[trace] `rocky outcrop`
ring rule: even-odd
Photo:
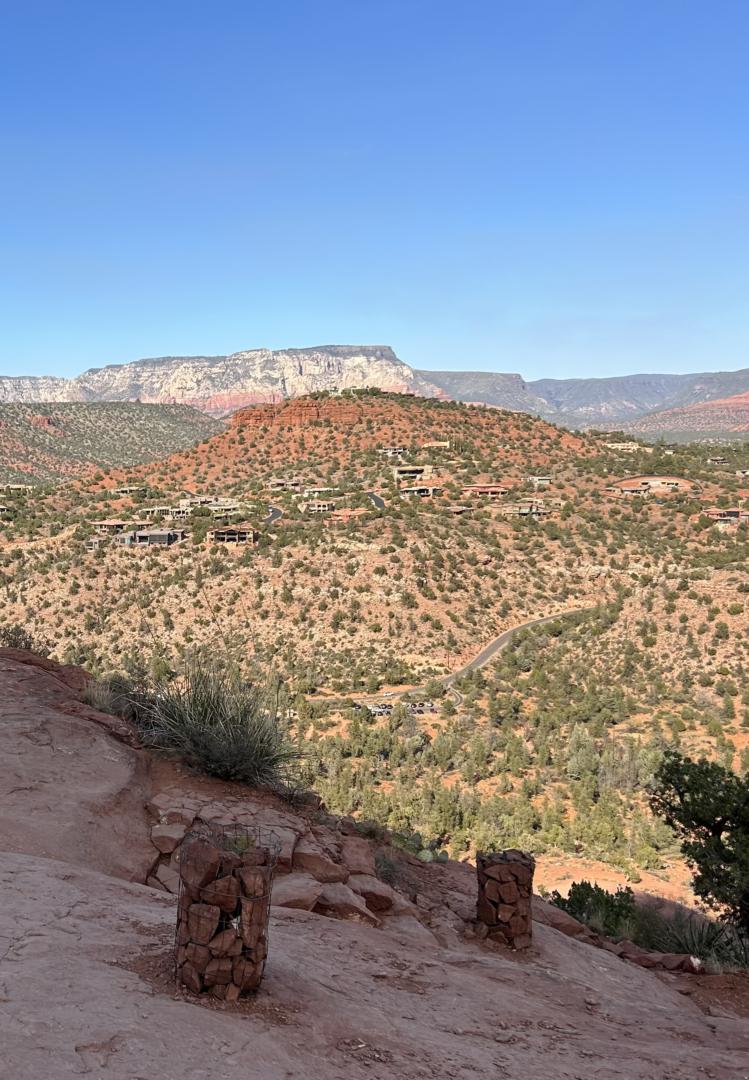
[[[417,1080],[446,1077],[519,1076],[549,1080],[645,1080],[699,1076],[730,1079],[745,1076],[749,1042],[747,1022],[723,1009],[707,1015],[683,992],[685,977],[668,971],[675,958],[660,956],[658,976],[651,955],[633,959],[628,942],[617,943],[628,962],[594,940],[568,916],[539,902],[532,948],[521,954],[453,931],[473,920],[476,872],[460,863],[424,864],[403,854],[397,866],[397,890],[371,875],[377,843],[359,834],[353,820],[333,818],[313,803],[293,811],[271,796],[201,777],[124,744],[110,724],[78,701],[85,677],[79,670],[0,650],[0,982],[3,1022],[2,1075],[10,1077],[102,1075],[118,1080],[157,1076],[164,1080],[266,1078]],[[199,813],[232,827],[241,814],[285,837],[287,868],[300,841],[349,873],[346,881],[320,882],[309,872],[283,874],[274,893],[265,977],[257,998],[247,1006],[218,989],[207,1007],[198,1007],[192,993],[175,988],[173,965],[178,898],[168,890],[183,832]],[[210,853],[186,875],[188,887],[203,890],[187,911],[183,964],[200,977],[200,987],[239,987],[248,971],[233,970],[239,927],[220,925],[247,884],[226,881]],[[155,865],[155,888],[125,880],[144,851]],[[153,840],[144,836],[144,803]]]
[[[370,387],[392,392],[412,393],[430,397],[443,395],[441,390],[400,360],[389,346],[334,346],[273,351],[266,349],[247,350],[226,356],[163,357],[89,370],[71,380],[44,378],[0,378],[0,402],[123,401],[189,405],[216,416],[226,415],[240,407],[261,403],[274,403],[320,391]]]
[[[148,840],[147,821],[143,805],[147,796],[148,768],[144,753],[127,744],[133,739],[126,725],[79,702],[80,694],[87,677],[79,668],[67,667],[20,650],[0,649],[0,850],[40,855],[141,882],[153,857]]]

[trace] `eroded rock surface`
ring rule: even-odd
[[[646,970],[643,956],[625,960],[573,920],[534,898],[534,945],[521,954],[470,936],[476,901],[475,870],[456,863],[426,865],[404,856],[397,868],[397,889],[373,875],[375,846],[353,835],[353,823],[331,818],[318,809],[294,812],[271,798],[176,770],[126,744],[116,722],[79,705],[76,674],[0,653],[0,1005],[3,1078],[103,1076],[111,1080],[248,1080],[364,1080],[462,1080],[520,1076],[535,1080],[747,1080],[749,1021],[732,1016],[730,1008],[701,1009],[684,991],[694,977]],[[173,975],[177,897],[169,893],[179,868],[178,834],[202,814],[231,825],[240,816],[285,834],[285,872],[277,875],[275,899],[293,907],[272,906],[266,975],[256,997],[235,1003],[213,999],[206,1005],[175,985]],[[215,886],[213,902],[197,913],[186,960],[208,984],[223,986],[231,950],[218,927],[224,886]],[[289,871],[300,842],[325,856],[316,869],[328,876],[331,864],[346,868],[347,881],[320,881],[309,871]],[[139,866],[159,888],[129,882]],[[661,957],[662,966],[676,965],[676,957]]]

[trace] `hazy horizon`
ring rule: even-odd
[[[270,350],[275,352],[295,351],[335,346],[350,347],[370,347],[391,348],[399,360],[416,370],[426,372],[462,371],[466,373],[510,375],[519,375],[527,384],[546,379],[553,379],[561,381],[580,380],[597,380],[613,378],[644,377],[728,373],[749,369],[749,363],[735,367],[706,367],[698,371],[694,369],[677,371],[637,370],[600,375],[560,374],[530,377],[519,369],[458,366],[452,367],[422,366],[412,363],[394,346],[381,342],[337,342],[331,341],[323,344],[280,346]],[[0,371],[0,378],[44,377],[73,379],[89,371],[147,361],[173,358],[204,359],[262,350],[271,347],[261,345],[229,349],[228,353],[216,351],[154,354],[135,357],[128,360],[92,364],[78,370],[63,374],[52,371]]]

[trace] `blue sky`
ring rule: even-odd
[[[145,356],[338,343],[387,343],[415,367],[520,371],[528,378],[749,367],[749,82],[746,71],[749,4],[727,0],[475,0],[335,0],[94,2],[26,0],[4,6],[0,51],[2,166],[0,170],[0,374],[64,374]]]

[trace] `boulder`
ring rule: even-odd
[[[233,914],[237,906],[240,891],[237,879],[231,875],[226,875],[209,882],[201,891],[201,898],[205,904],[215,905],[228,914]]]
[[[178,872],[167,863],[161,863],[157,868],[155,872],[155,877],[158,882],[162,886],[169,892],[176,895],[179,891],[180,880]]]
[[[280,849],[277,864],[280,870],[290,870],[292,867],[293,857],[300,834],[291,828],[273,825],[272,830],[275,834],[280,844]]]
[[[197,839],[185,846],[180,863],[180,874],[183,882],[188,886],[194,889],[201,889],[216,878],[222,863],[222,852],[206,840]]]
[[[233,962],[231,958],[227,957],[220,958],[216,957],[209,960],[205,970],[204,977],[205,985],[208,987],[219,985],[226,985],[232,981],[232,970]]]
[[[207,947],[211,954],[217,956],[229,956],[233,957],[241,954],[242,948],[242,941],[235,929],[231,928],[220,932],[213,937],[208,943]]]
[[[346,867],[333,861],[316,843],[304,837],[297,843],[293,855],[292,865],[294,870],[311,874],[318,881],[324,883],[346,882],[350,874]]]
[[[352,874],[349,878],[347,883],[350,888],[364,899],[367,907],[374,911],[387,911],[393,907],[394,897],[394,891],[390,886],[370,874]]]
[[[272,889],[271,903],[276,906],[306,910],[312,910],[320,896],[323,886],[309,873],[292,873],[278,877],[274,881]]]
[[[314,911],[330,917],[344,919],[357,919],[379,927],[379,921],[367,907],[363,898],[342,882],[331,882],[324,884],[319,897],[313,908]]]
[[[193,942],[189,942],[184,948],[185,959],[193,965],[198,973],[202,975],[211,959],[211,954],[208,948],[204,945],[199,945]]]
[[[190,941],[200,944],[206,945],[215,934],[222,910],[217,906],[198,903],[191,905],[188,911],[188,933]]]
[[[237,875],[241,883],[243,895],[249,898],[258,898],[267,895],[269,888],[269,870],[261,866],[252,867],[246,866],[237,871]]]
[[[341,853],[342,861],[352,875],[364,875],[377,876],[373,851],[369,842],[362,837],[347,835],[343,837]]]
[[[169,854],[175,850],[181,842],[186,832],[186,825],[178,822],[155,825],[151,830],[151,839],[155,847],[163,854]]]

